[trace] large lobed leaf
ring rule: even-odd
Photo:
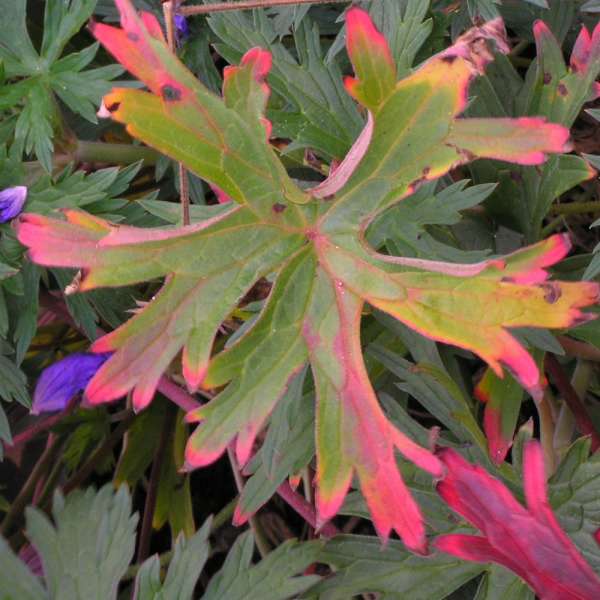
[[[509,332],[510,327],[565,327],[588,318],[579,309],[596,301],[597,284],[546,282],[546,268],[565,257],[570,245],[561,235],[506,257],[472,265],[456,265],[377,254],[365,241],[365,229],[377,215],[415,190],[420,185],[480,156],[531,165],[543,163],[548,153],[568,151],[568,130],[535,117],[516,119],[463,119],[469,84],[491,58],[488,39],[507,50],[500,20],[472,30],[399,83],[389,46],[364,11],[354,8],[347,13],[348,50],[357,77],[346,81],[348,91],[368,111],[368,123],[341,166],[326,183],[327,199],[316,199],[296,188],[268,143],[270,125],[263,115],[268,93],[269,53],[254,48],[245,54],[239,66],[226,70],[223,100],[207,90],[170,54],[154,17],[136,14],[128,0],[118,0],[123,30],[94,24],[93,33],[128,69],[145,83],[149,90],[115,89],[104,101],[113,118],[125,124],[131,134],[176,159],[236,201],[227,211],[189,227],[146,230],[118,226],[80,212],[66,210],[64,220],[25,214],[18,226],[18,237],[37,264],[83,268],[82,291],[102,286],[118,286],[164,277],[164,288],[129,321],[94,344],[94,351],[115,353],[90,382],[86,393],[93,404],[113,400],[132,390],[136,410],[149,404],[162,373],[183,348],[183,374],[190,388],[227,386],[214,400],[187,416],[201,423],[186,447],[188,469],[214,462],[233,439],[240,464],[249,460],[256,437],[297,372],[309,360],[316,385],[317,511],[320,523],[336,515],[356,473],[379,534],[385,538],[394,528],[413,551],[427,551],[421,512],[399,476],[394,450],[438,478],[444,473],[440,460],[396,429],[384,415],[368,379],[360,344],[361,311],[366,301],[430,338],[469,349],[486,360],[499,377],[507,366],[522,385],[539,395],[541,378],[533,360]],[[210,358],[218,327],[260,277],[276,275],[271,295],[253,327],[226,350]]]

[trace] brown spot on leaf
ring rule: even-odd
[[[540,288],[544,291],[544,300],[549,304],[553,304],[557,302],[560,298],[562,294],[561,288],[558,283],[553,282],[540,284]]]
[[[567,88],[564,84],[560,83],[557,89],[557,90],[560,95],[564,97],[568,95],[569,93]]]
[[[550,73],[546,72],[545,71],[543,79],[543,83],[546,85],[550,84],[552,81],[552,76]]]
[[[505,276],[500,279],[500,282],[505,283],[515,283],[515,281],[514,277],[509,276]]]
[[[161,95],[165,101],[170,102],[177,101],[181,99],[181,90],[169,84],[164,84],[161,89]]]
[[[284,212],[287,208],[288,207],[284,204],[280,203],[275,203],[272,205],[272,209],[274,213],[280,213]]]
[[[425,166],[422,171],[422,175],[425,177],[430,173],[431,169],[429,166]]]
[[[110,113],[114,112],[118,110],[120,106],[120,102],[115,102],[108,105],[107,104],[106,108]]]
[[[455,55],[446,55],[441,57],[442,62],[449,64],[453,64],[457,58],[457,56]]]
[[[139,35],[134,32],[128,31],[126,34],[127,39],[128,39],[131,41],[135,42],[139,41]]]

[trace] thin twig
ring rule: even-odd
[[[594,362],[600,362],[600,349],[588,343],[565,336],[560,335],[556,337],[566,353],[570,356]]]
[[[92,454],[88,460],[63,486],[63,493],[66,494],[80,485],[94,470],[99,462],[102,461],[120,440],[132,423],[135,415],[132,412],[128,417],[124,418],[108,437]]]
[[[0,533],[5,537],[10,530],[14,522],[21,514],[31,497],[33,493],[38,480],[43,476],[64,443],[65,439],[56,437],[51,434],[51,442],[45,449],[37,461],[34,468],[12,504],[4,519],[0,528]]]
[[[350,3],[352,0],[241,0],[237,2],[222,2],[211,4],[207,4],[199,6],[179,7],[177,12],[186,17],[191,15],[206,14],[214,12],[222,12],[236,10],[246,10],[258,8],[268,8],[278,6],[285,6],[307,4],[321,4]]]
[[[167,445],[173,434],[173,429],[177,412],[175,407],[170,406],[162,426],[159,442],[156,448],[152,465],[149,483],[146,495],[143,514],[143,518],[139,541],[137,556],[137,562],[140,563],[148,557],[149,553],[153,520],[164,458],[167,453]]]
[[[550,375],[557,388],[573,413],[579,430],[582,434],[591,436],[591,448],[594,453],[600,446],[600,435],[596,429],[589,415],[585,406],[567,377],[562,367],[555,357],[547,352],[545,362],[546,370]]]
[[[197,409],[202,405],[192,395],[188,393],[166,376],[162,376],[156,389],[165,396],[165,397],[178,406],[187,413]]]
[[[78,402],[78,397],[75,395],[67,405],[64,410],[56,414],[36,421],[32,425],[13,437],[12,444],[5,444],[11,453],[23,445],[30,441],[39,434],[44,432],[51,428],[58,423],[72,411]]]
[[[559,215],[578,214],[596,213],[600,212],[600,201],[584,201],[580,202],[573,202],[561,204],[556,204],[551,206],[550,211],[551,213]]]
[[[185,226],[190,224],[189,193],[189,184],[188,175],[183,163],[178,162],[178,172],[180,199],[182,210],[182,223]],[[167,36],[167,42],[170,49],[174,54],[176,52],[175,25],[174,19],[175,17],[174,2],[170,0],[162,4]]]
[[[316,512],[313,506],[306,501],[302,496],[293,490],[286,481],[277,488],[278,495],[306,521],[310,525],[321,533],[325,537],[332,537],[340,533],[338,529],[331,523],[325,523],[319,529]]]
[[[261,524],[256,514],[254,514],[247,520],[254,535],[255,542],[258,550],[262,558],[265,558],[270,551],[270,548],[265,535]],[[237,489],[240,495],[241,495],[244,486],[244,482],[240,472],[239,466],[235,457],[235,454],[230,444],[227,448],[227,452]]]

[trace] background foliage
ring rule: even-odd
[[[60,414],[30,415],[32,393],[43,369],[89,346],[102,332],[114,330],[159,290],[157,281],[65,296],[75,270],[40,267],[29,261],[9,222],[0,225],[0,512],[2,519],[0,594],[10,598],[236,598],[424,598],[533,598],[533,592],[517,577],[498,565],[469,562],[438,552],[426,558],[411,554],[398,539],[382,549],[358,486],[354,485],[330,531],[314,532],[314,384],[308,371],[298,373],[260,436],[260,446],[242,472],[231,452],[208,468],[182,473],[184,446],[191,431],[171,399],[184,382],[175,364],[150,407],[134,415],[130,399],[91,409],[74,400]],[[556,232],[569,232],[575,251],[553,269],[558,278],[572,282],[597,278],[600,268],[597,242],[598,182],[589,165],[600,168],[597,101],[587,102],[600,65],[594,63],[589,80],[567,67],[580,25],[596,26],[600,4],[591,1],[375,0],[360,2],[388,40],[401,78],[472,25],[502,15],[511,37],[512,52],[497,57],[471,87],[467,117],[545,116],[570,128],[575,152],[554,157],[541,166],[520,166],[483,159],[426,184],[371,224],[369,243],[397,256],[468,263],[516,250]],[[427,448],[432,425],[440,428],[441,444],[457,448],[522,496],[522,447],[531,436],[542,441],[548,471],[550,500],[560,523],[591,566],[600,574],[600,550],[593,537],[600,526],[600,464],[598,460],[600,327],[596,321],[558,331],[522,328],[516,334],[545,368],[551,385],[538,405],[513,380],[482,387],[486,366],[471,353],[426,339],[370,306],[362,321],[361,340],[371,381],[387,416],[397,428]],[[181,224],[179,169],[174,161],[132,140],[121,125],[95,117],[102,97],[117,80],[119,87],[141,87],[94,42],[84,26],[90,18],[111,23],[119,19],[112,0],[0,0],[0,188],[27,185],[26,212],[48,215],[58,208],[79,208],[110,221],[144,228]],[[345,47],[344,3],[216,13],[188,18],[189,34],[181,34],[177,51],[182,60],[208,88],[220,94],[224,66],[239,63],[243,53],[258,45],[273,55],[267,111],[277,151],[291,177],[304,188],[314,185],[347,153],[365,122],[358,106],[344,90],[343,76],[352,73]],[[473,530],[437,496],[430,477],[403,459],[398,462],[402,475],[425,515],[428,536]],[[270,283],[268,275],[225,320],[216,346],[229,346],[253,324],[264,303]],[[199,178],[189,173],[192,222],[216,213],[219,194]],[[562,46],[533,33],[535,19],[543,19]],[[159,0],[138,0],[135,7],[153,12],[164,23]],[[496,438],[484,426],[493,409],[501,415]],[[540,93],[540,83],[550,76],[554,92]],[[569,90],[568,101],[561,100],[560,85]],[[249,528],[235,527],[249,514]]]

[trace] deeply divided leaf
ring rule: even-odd
[[[256,437],[294,378],[309,360],[316,388],[317,510],[320,524],[337,514],[355,474],[381,537],[396,529],[410,549],[426,552],[425,532],[420,511],[402,480],[396,464],[396,451],[436,477],[444,475],[441,460],[403,434],[387,419],[371,386],[361,351],[359,323],[366,302],[430,338],[470,350],[485,360],[500,378],[507,366],[522,386],[539,395],[542,385],[536,363],[510,333],[510,327],[563,328],[588,319],[581,309],[595,302],[599,291],[595,283],[548,282],[546,268],[561,260],[569,250],[568,240],[560,235],[511,255],[465,266],[380,254],[365,241],[366,228],[378,214],[456,166],[484,157],[530,165],[542,164],[549,154],[568,151],[568,129],[540,118],[468,119],[460,117],[467,105],[469,85],[492,58],[490,44],[507,51],[502,24],[498,19],[474,29],[400,82],[388,43],[364,11],[354,8],[347,12],[348,52],[356,73],[345,87],[368,113],[367,126],[324,198],[304,192],[293,183],[269,142],[271,127],[265,115],[270,54],[254,47],[226,71],[222,98],[209,91],[169,51],[154,17],[136,13],[128,0],[118,0],[122,29],[97,23],[92,30],[109,51],[149,89],[115,88],[103,101],[114,119],[125,124],[129,133],[175,159],[235,201],[223,213],[183,228],[143,229],[116,225],[75,210],[64,211],[64,220],[29,214],[20,219],[17,235],[37,264],[83,269],[80,291],[164,278],[163,288],[126,323],[94,344],[93,351],[114,353],[91,381],[86,393],[92,404],[114,400],[133,390],[133,405],[139,411],[150,403],[161,375],[182,352],[182,373],[190,389],[223,388],[213,400],[187,416],[200,424],[187,445],[186,464],[189,469],[214,462],[232,441],[242,466],[251,458]],[[255,325],[222,352],[212,352],[221,325],[258,280],[267,276],[275,282]]]

